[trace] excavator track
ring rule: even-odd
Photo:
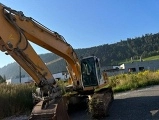
[[[107,89],[103,89],[93,94],[92,98],[89,102],[89,111],[92,117],[95,118],[99,118],[106,117],[108,115],[108,111],[111,104],[114,99],[112,89],[110,88],[105,88]]]
[[[69,120],[69,117],[66,109],[66,105],[63,100],[63,98],[57,98],[56,100],[50,103],[49,103],[48,107],[44,108],[42,107],[45,105],[44,101],[40,101],[39,103],[35,105],[30,116],[29,120]]]

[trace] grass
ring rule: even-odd
[[[2,118],[14,115],[18,115],[23,113],[30,112],[33,106],[32,97],[32,92],[34,89],[34,85],[30,84],[26,84],[12,85],[0,84],[0,109],[1,107],[0,112],[0,119],[2,119]]]
[[[114,92],[119,92],[123,91],[132,90],[139,88],[145,87],[146,86],[155,85],[159,84],[159,71],[154,71],[156,72],[150,71],[145,71],[143,72],[136,73],[126,74],[122,74],[115,76],[110,77],[110,86],[112,86]]]
[[[31,111],[33,106],[32,97],[32,91],[36,90],[35,89],[34,84],[26,84],[12,85],[0,84],[0,119],[10,116],[15,115],[17,115],[28,112],[29,114]],[[156,72],[150,71],[145,71],[143,72],[127,74],[122,74],[115,76],[109,77],[109,84],[113,89],[114,93],[124,91],[137,89],[143,87],[151,85],[155,85],[159,84],[159,71],[154,71]],[[68,83],[62,82],[64,81],[60,81],[57,83],[61,86],[63,94],[67,93],[66,92],[64,88],[64,86]]]
[[[146,61],[155,60],[159,60],[159,55],[155,55],[157,56],[147,57],[149,58],[147,58],[142,59]]]
[[[159,60],[159,55],[155,55],[157,56],[153,56],[141,59],[144,61],[148,61],[155,60]],[[133,61],[130,60],[128,61],[120,61],[119,64],[120,65],[124,63],[129,63]],[[135,60],[137,59],[133,60],[134,61],[140,61],[140,59]]]
[[[31,110],[32,110],[33,106],[32,92],[35,92],[36,86],[35,88],[34,84],[30,83],[31,84],[10,84],[8,85],[4,84],[0,84],[0,119],[2,119],[9,116],[16,115],[26,114],[30,114]],[[63,95],[65,92],[64,86],[68,83],[66,83],[62,81],[58,81],[58,84],[61,86]]]

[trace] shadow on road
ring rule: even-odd
[[[109,112],[110,116],[107,118],[105,119],[110,120],[142,120],[150,120],[157,119],[159,120],[159,96],[146,96],[142,97],[136,97],[121,99],[116,99],[113,103],[111,107]]]
[[[99,119],[102,120],[159,120],[159,96],[146,96],[142,97],[134,97],[122,99],[115,99],[110,108],[109,112],[109,116],[103,119]],[[70,114],[70,116],[71,120],[92,120],[90,116],[89,115],[87,110],[80,110],[82,111],[77,111],[73,113]]]

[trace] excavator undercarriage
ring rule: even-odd
[[[108,115],[108,111],[111,104],[114,99],[113,94],[113,92],[111,88],[104,88],[106,89],[101,89],[101,90],[93,94],[89,102],[89,111],[92,117],[95,118],[99,118],[106,117]]]
[[[103,88],[93,94],[91,91],[90,94],[86,93],[87,94],[81,94],[75,93],[77,94],[73,94],[69,93],[72,95],[66,97],[66,96],[57,97],[54,100],[48,99],[38,101],[36,105],[34,107],[30,116],[30,120],[69,120],[68,112],[71,111],[77,111],[87,107],[88,115],[89,113],[92,118],[100,118],[105,117],[108,115],[108,111],[111,104],[114,99],[113,96],[113,92],[111,88]],[[34,98],[35,100],[35,95]]]

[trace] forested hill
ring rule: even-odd
[[[82,56],[83,57],[87,56],[94,55],[100,58],[101,62],[101,66],[116,65],[120,64],[119,63],[119,62],[124,61],[124,62],[130,60],[131,58],[135,59],[139,59],[142,55],[142,58],[153,56],[159,54],[159,33],[155,34],[146,34],[142,36],[134,38],[127,38],[127,40],[122,40],[119,42],[112,44],[106,44],[89,48],[81,49],[75,49],[76,52],[79,58]],[[40,55],[40,56],[46,64],[47,63],[51,63],[47,65],[49,66],[48,67],[52,73],[55,73],[66,70],[65,68],[65,64],[64,60],[59,59],[58,61],[59,56],[56,55],[51,53],[46,53],[48,54],[44,54]],[[4,74],[7,78],[14,77],[15,77],[19,75],[19,68],[17,64],[18,63],[12,63],[8,65],[3,67],[4,68],[0,68],[0,75],[4,76]],[[22,70],[22,74],[25,74],[24,70],[23,72]],[[53,62],[49,62],[52,61],[54,61]]]
[[[142,59],[143,58],[151,56],[158,55],[159,53],[159,33],[155,34],[146,34],[140,37],[132,38],[127,38],[127,40],[121,40],[120,42],[112,44],[107,44],[99,46],[83,49],[77,49],[76,51],[78,55],[83,56],[87,56],[93,54],[100,58],[101,62],[101,63],[103,66],[108,65],[119,65],[117,64],[121,61],[126,61],[131,59],[131,58],[135,59],[139,59],[142,55]]]

